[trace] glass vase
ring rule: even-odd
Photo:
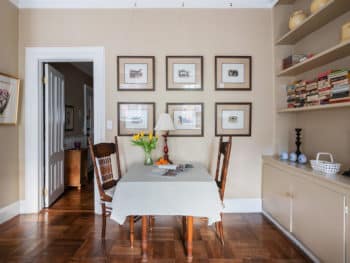
[[[151,151],[145,151],[145,156],[144,165],[149,166],[149,165],[153,165],[153,159],[152,161]]]

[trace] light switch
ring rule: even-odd
[[[107,120],[107,128],[108,130],[112,130],[113,128],[113,124],[112,120]]]

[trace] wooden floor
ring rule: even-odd
[[[129,246],[128,225],[120,226],[112,220],[108,219],[106,238],[105,242],[100,238],[101,228],[101,216],[93,214],[93,200],[92,188],[87,187],[80,192],[74,190],[70,191],[54,204],[51,208],[34,215],[20,215],[5,223],[0,226],[0,262],[47,262],[51,263],[62,262],[140,262],[141,246],[140,242],[141,236],[140,221],[135,226],[135,246],[132,250]],[[221,245],[215,234],[213,227],[208,227],[202,219],[196,219],[194,227],[193,262],[230,262],[234,263],[257,262],[308,262],[301,252],[266,219],[260,214],[224,214],[224,223],[225,245]],[[156,217],[155,227],[149,234],[149,262],[172,262],[181,263],[186,261],[185,252],[180,238],[181,230],[180,218],[174,217]]]

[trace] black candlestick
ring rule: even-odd
[[[295,154],[296,152],[297,158],[298,158],[301,153],[300,148],[302,142],[301,141],[301,133],[302,129],[301,128],[297,128],[295,129],[296,135],[296,139],[295,143],[297,148]]]

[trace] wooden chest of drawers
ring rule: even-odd
[[[82,185],[87,179],[87,149],[73,149],[69,150],[65,150],[65,186],[76,187],[80,190]]]

